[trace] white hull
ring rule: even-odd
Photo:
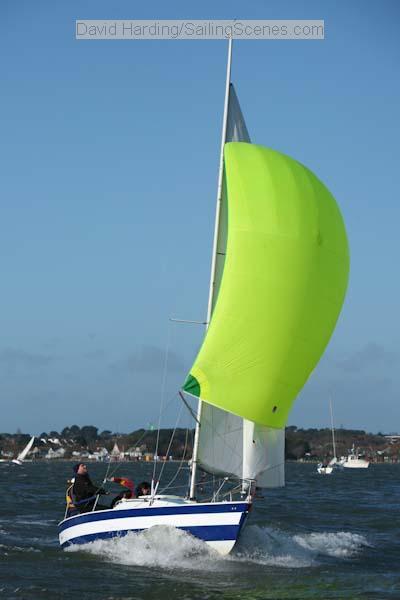
[[[333,470],[333,467],[331,466],[327,466],[325,467],[321,465],[318,465],[317,470],[318,474],[322,474],[327,475],[332,474]]]
[[[340,464],[343,468],[360,469],[365,469],[369,467],[369,462],[362,459],[350,459],[352,460],[347,460]]]
[[[139,532],[155,526],[169,526],[184,530],[205,542],[221,554],[228,554],[234,547],[250,507],[249,502],[226,502],[200,503],[184,500],[177,497],[160,496],[156,498],[151,505],[150,498],[122,501],[112,509],[83,513],[69,517],[59,524],[59,538],[61,546],[65,547],[74,544],[83,544],[100,539],[107,539],[115,537],[121,537],[131,532]]]

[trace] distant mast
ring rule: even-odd
[[[337,461],[336,450],[335,436],[334,429],[333,412],[332,405],[332,401],[330,398],[330,407],[331,425],[332,435],[333,451],[335,463]]]
[[[225,95],[222,129],[221,142],[220,158],[218,180],[216,210],[214,236],[210,278],[209,295],[206,325],[206,329],[208,328],[211,318],[213,306],[217,251],[218,238],[222,193],[224,151],[226,136],[229,100],[230,82],[232,55],[232,37],[228,37],[228,52],[226,78]],[[202,408],[202,401],[199,397],[193,451],[190,490],[190,499],[195,497],[196,476],[198,455],[200,427]]]

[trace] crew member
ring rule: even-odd
[[[134,491],[134,485],[133,481],[125,477],[114,477],[110,478],[111,482],[117,483],[124,487],[124,490],[120,493],[112,500],[111,505],[113,509],[117,502],[123,499],[129,499],[133,497]]]
[[[151,491],[151,487],[150,483],[144,481],[138,485],[136,491],[136,497],[145,496],[150,495]]]
[[[72,491],[72,495],[74,506],[81,512],[88,512],[93,510],[98,495],[103,495],[108,493],[101,487],[93,484],[89,476],[86,465],[83,463],[79,463],[74,466],[75,478]],[[108,507],[96,504],[96,509],[100,510]]]

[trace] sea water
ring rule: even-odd
[[[17,466],[0,463],[1,500],[0,505],[0,596],[9,599],[107,599],[111,600],[150,599],[260,600],[265,599],[400,599],[400,465],[371,465],[368,470],[343,470],[326,477],[318,475],[314,464],[288,464],[286,468],[286,488],[263,492],[256,500],[240,539],[231,555],[222,558],[202,542],[183,532],[165,526],[113,540],[96,541],[81,547],[62,550],[58,546],[57,523],[63,518],[66,481],[73,473],[69,462],[36,462]],[[153,465],[137,463],[124,463],[108,467],[118,476],[128,476],[136,482],[150,478]],[[101,483],[108,465],[97,464],[88,466],[92,479]],[[183,469],[173,484],[186,487],[187,471]],[[172,477],[178,466],[174,463],[165,466],[165,481]]]

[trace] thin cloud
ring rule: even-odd
[[[48,354],[32,353],[24,350],[13,348],[4,348],[0,353],[0,365],[9,370],[10,371],[41,368],[56,360],[56,357]]]
[[[44,348],[47,350],[51,350],[58,346],[60,344],[61,340],[61,338],[59,337],[55,337],[51,338],[42,344],[43,348]]]
[[[83,355],[84,357],[85,358],[89,360],[97,360],[105,357],[106,353],[104,350],[100,349],[96,349],[88,352]]]
[[[374,342],[370,342],[360,350],[356,352],[344,359],[336,362],[336,366],[347,372],[357,372],[378,365],[392,365],[395,360],[396,355],[394,353],[387,350],[382,346]]]
[[[164,366],[166,358],[166,352],[155,346],[142,346],[142,347],[125,358],[115,362],[110,366],[114,370],[132,372],[159,372]],[[167,367],[168,371],[180,371],[184,370],[186,366],[178,355],[174,351],[169,351],[167,358]]]

